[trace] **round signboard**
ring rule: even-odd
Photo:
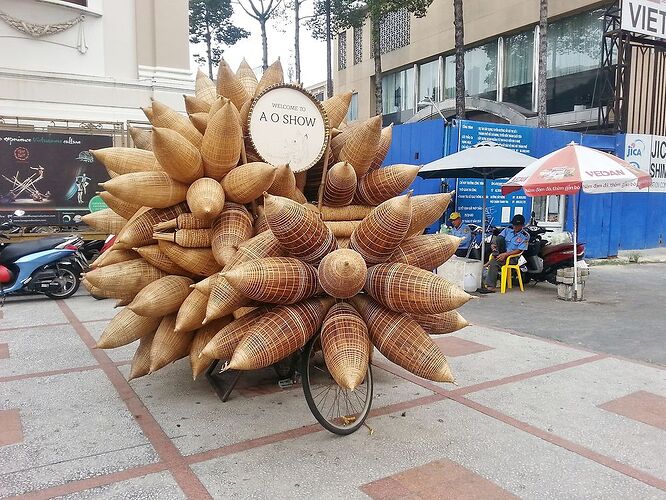
[[[314,166],[322,157],[328,145],[330,134],[328,119],[321,105],[311,94],[299,87],[287,84],[280,84],[267,89],[254,101],[248,117],[250,138],[256,151],[265,162],[275,165],[289,164],[293,172],[302,172]]]
[[[99,195],[94,195],[90,200],[88,206],[90,212],[92,213],[108,208],[107,204],[104,201]]]

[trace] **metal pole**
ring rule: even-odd
[[[486,182],[487,178],[484,173],[483,180],[483,186],[482,219],[482,242],[481,255],[481,259],[482,267],[485,263],[485,241],[486,237],[485,233],[486,227],[485,223],[486,223],[485,219],[486,215]]]
[[[574,291],[573,295],[574,301],[577,301],[578,278],[577,273],[577,196],[578,195],[574,194],[573,199],[574,204],[573,211],[573,248],[574,270]]]

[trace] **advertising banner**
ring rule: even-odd
[[[649,189],[649,192],[657,192],[666,193],[666,136],[658,136],[642,134],[627,134],[625,138],[625,144],[624,159],[637,168],[649,173],[652,178],[652,184]]]
[[[17,209],[25,211],[23,216],[14,218],[14,222],[23,225],[37,226],[44,225],[77,225],[82,216],[90,211],[89,205],[95,205],[97,185],[109,179],[105,167],[95,160],[88,150],[113,146],[113,140],[111,136],[10,131],[0,131],[0,222]]]
[[[622,0],[622,7],[621,29],[629,32],[638,33],[666,40],[666,1],[662,0]]]

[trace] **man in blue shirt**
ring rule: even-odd
[[[518,255],[528,249],[529,235],[523,228],[525,224],[525,219],[523,215],[518,214],[513,217],[510,227],[505,228],[496,238],[492,245],[493,257],[488,264],[488,269],[486,279],[486,288],[479,290],[483,293],[495,293],[497,280],[500,269],[505,263],[507,258],[514,255]]]
[[[450,234],[458,237],[462,239],[455,254],[460,257],[466,257],[471,240],[471,229],[467,224],[463,224],[460,212],[453,212],[449,217],[449,221],[451,222],[451,226]]]

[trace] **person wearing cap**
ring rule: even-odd
[[[451,222],[451,226],[450,234],[458,237],[462,239],[455,254],[460,257],[466,257],[471,240],[471,229],[467,224],[463,224],[461,214],[458,212],[453,212],[449,217],[449,221]]]
[[[493,259],[489,260],[486,281],[486,288],[479,290],[484,293],[492,293],[496,291],[496,285],[498,276],[500,269],[505,263],[507,258],[511,256],[518,255],[527,250],[529,241],[529,234],[524,230],[525,220],[524,216],[520,214],[516,214],[511,221],[511,226],[504,229],[496,238],[492,245],[493,253]]]

